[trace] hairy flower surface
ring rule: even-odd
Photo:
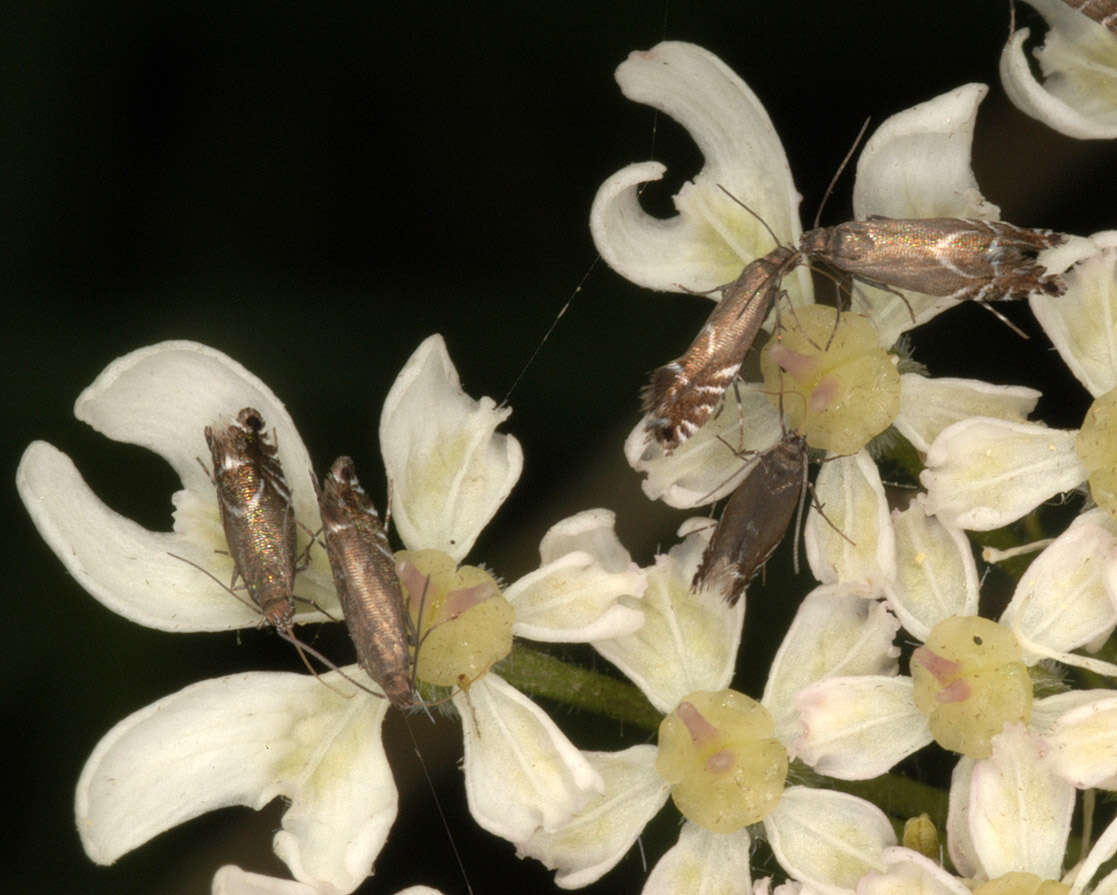
[[[353,688],[334,673],[322,676],[333,688],[305,675],[256,672],[203,681],[140,710],[119,723],[98,744],[82,772],[74,805],[86,853],[98,863],[110,863],[160,832],[216,807],[239,804],[261,808],[278,795],[290,801],[273,845],[298,882],[322,892],[351,892],[367,876],[397,814],[397,795],[379,737],[388,702],[367,694],[339,695]],[[311,532],[318,528],[309,458],[282,404],[260,381],[221,353],[193,342],[165,342],[114,361],[77,401],[77,415],[112,438],[144,445],[166,457],[182,478],[172,533],[148,532],[102,505],[64,454],[40,441],[27,448],[16,476],[20,493],[40,532],[80,582],[102,602],[134,621],[168,630],[218,630],[248,626],[259,618],[213,580],[169,553],[189,558],[219,578],[231,575],[213,486],[195,459],[204,452],[203,428],[253,405],[275,430],[298,519]],[[410,357],[389,392],[380,420],[380,439],[400,533],[411,556],[433,557],[452,573],[516,482],[522,467],[522,451],[514,438],[494,431],[511,411],[465,396],[440,336],[431,336]],[[469,692],[456,695],[465,728],[465,783],[471,811],[482,827],[514,839],[561,824],[603,785],[600,775],[535,704],[487,669],[495,657],[468,666]],[[512,611],[512,633],[571,642],[630,633],[640,626],[644,575],[631,563],[604,568],[585,552],[574,549],[576,537],[603,541],[612,535],[612,514],[598,509],[558,523],[543,541],[541,567],[503,591]],[[320,549],[295,589],[336,610],[336,598]],[[475,607],[450,594],[462,619],[491,603],[469,588]],[[364,679],[354,665],[343,672]]]
[[[1109,8],[1109,25],[1095,21],[1063,0],[1027,0],[1028,4],[1040,12],[1049,25],[1044,46],[1034,51],[1043,79],[1037,79],[1032,73],[1024,46],[1031,33],[1026,27],[1012,34],[1001,55],[1000,72],[1006,94],[1020,110],[1068,136],[1084,139],[1111,139],[1117,137],[1117,19]],[[1093,4],[1104,15],[1106,11],[1103,4]]]

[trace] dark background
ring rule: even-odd
[[[318,464],[351,452],[374,494],[384,494],[375,434],[380,404],[401,364],[425,335],[442,331],[469,394],[501,397],[595,257],[586,222],[595,188],[614,170],[655,153],[676,179],[647,197],[659,209],[701,162],[678,126],[622,98],[611,73],[627,54],[666,37],[696,41],[722,56],[759,94],[784,141],[808,219],[865,116],[875,121],[971,80],[993,85],[979,115],[975,165],[982,190],[1015,223],[1085,233],[1117,226],[1113,145],[1065,139],[1017,113],[996,84],[996,62],[1008,32],[1008,3],[784,4],[669,0],[665,3],[465,4],[190,4],[183,11],[146,3],[32,4],[6,9],[2,45],[0,252],[5,292],[6,440],[1,464],[10,483],[25,444],[42,437],[64,449],[110,506],[152,527],[168,527],[175,478],[156,456],[106,440],[72,418],[72,401],[112,358],[163,339],[196,339],[223,350],[261,377],[286,402]],[[83,855],[73,826],[72,791],[81,767],[98,738],[123,716],[196,680],[243,669],[296,668],[294,656],[268,633],[173,635],[136,627],[87,597],[43,544],[8,487],[8,631],[2,692],[8,723],[6,877],[23,892],[203,892],[222,862],[283,874],[269,847],[282,807],[220,811],[161,836],[106,869]],[[571,512],[600,504],[618,510],[620,536],[644,564],[684,516],[644,502],[619,446],[638,415],[636,395],[649,370],[681,352],[709,309],[702,300],[640,291],[600,264],[512,396],[511,430],[525,446],[525,476],[473,553],[510,581],[537,565],[537,542],[549,525]],[[1040,335],[1026,344],[978,308],[961,308],[919,332],[916,353],[938,375],[981,376],[1045,389],[1042,413],[1054,425],[1077,426],[1088,400]],[[398,717],[388,723],[389,754],[401,783],[401,816],[366,891],[390,893],[420,881],[456,892],[464,889]],[[457,724],[414,721],[451,812],[453,832],[477,891],[545,891],[551,876],[533,861],[517,862],[509,844],[479,832],[462,808]],[[793,601],[765,598],[771,579],[751,594],[741,688],[756,696]],[[643,736],[594,719],[553,709],[579,745],[614,748]],[[635,891],[645,876],[635,849],[593,892]],[[675,839],[677,816],[666,810],[645,839],[649,865]],[[851,175],[845,176],[823,222],[848,218]],[[1043,21],[1022,5],[1019,18],[1037,30]],[[1031,318],[1022,305],[1008,312],[1026,328]],[[484,874],[493,865],[506,872],[498,884]]]

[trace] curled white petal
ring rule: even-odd
[[[954,878],[937,863],[910,849],[899,847],[884,849],[883,856],[885,870],[879,872],[873,871],[866,875],[857,886],[857,895],[939,895],[968,895],[972,890],[961,881]]]
[[[896,547],[896,576],[885,588],[889,603],[905,629],[922,642],[938,622],[955,615],[969,616],[978,614],[979,591],[977,571],[970,543],[960,529],[948,527],[937,517],[926,514],[924,495],[918,494],[905,511],[892,513]]]
[[[1055,774],[1046,753],[1045,745],[1021,724],[1010,724],[993,739],[993,756],[975,763],[970,783],[968,805],[968,822],[977,861],[986,878],[993,879],[1012,871],[1030,872],[1045,880],[1059,877],[1075,799],[1074,788]]]
[[[224,630],[257,624],[261,616],[228,592],[221,582],[231,582],[233,566],[218,513],[216,490],[198,461],[209,462],[204,427],[228,422],[245,406],[257,408],[276,440],[298,519],[310,532],[319,526],[308,455],[284,406],[263,383],[230,358],[206,346],[190,342],[165,342],[130,353],[112,362],[76,401],[75,415],[111,438],[149,448],[168,460],[186,487],[172,496],[175,508],[173,532],[150,532],[111,510],[96,497],[67,456],[44,442],[35,442],[26,450],[17,473],[17,488],[40,533],[81,585],[106,606],[138,623],[168,631]],[[314,551],[311,567],[298,575],[296,593],[328,609],[338,604],[322,551]],[[302,609],[296,620],[321,619],[317,612]]]
[[[896,763],[931,742],[932,736],[925,717],[917,710],[912,699],[912,683],[910,677],[876,676],[830,678],[807,687],[798,694],[797,705],[803,725],[803,734],[793,747],[794,754],[820,773],[841,779],[854,780],[869,779],[888,772]]]
[[[361,694],[345,698],[311,677],[293,674],[255,672],[204,681],[162,699],[122,720],[97,745],[81,773],[74,801],[78,827],[87,854],[98,863],[108,864],[158,833],[208,811],[233,804],[259,809],[279,795],[291,800],[273,844],[298,881],[344,893],[353,891],[369,874],[397,812],[397,794],[380,740],[380,727],[388,702]],[[336,688],[351,688],[337,674],[322,676]]]
[[[894,538],[892,523],[878,469],[866,451],[862,450],[852,456],[832,458],[823,464],[814,486],[815,501],[822,509],[812,505],[804,529],[804,540],[808,562],[815,577],[822,582],[862,587],[866,596],[882,595],[886,583],[894,577]]]
[[[1088,691],[1094,696],[1087,702],[1073,708],[1058,718],[1048,736],[1052,749],[1052,764],[1058,774],[1079,789],[1100,788],[1111,790],[1117,787],[1117,719],[1117,690]]]
[[[298,881],[278,878],[246,871],[234,865],[225,865],[215,873],[211,890],[212,895],[320,895],[319,889]]]
[[[656,815],[668,798],[670,786],[655,771],[656,748],[649,745],[639,745],[616,753],[596,752],[582,753],[604,781],[604,793],[595,797],[563,824],[552,831],[537,830],[529,837],[516,843],[518,856],[535,858],[557,872],[555,882],[560,888],[579,888],[594,882],[614,867],[633,845],[647,823]]]
[[[960,87],[894,115],[881,124],[867,142],[859,157],[853,196],[854,214],[860,220],[872,215],[900,218],[952,217],[994,219],[999,218],[999,209],[981,196],[971,165],[971,149],[978,106],[989,90],[985,85],[973,83]]]
[[[460,693],[453,700],[461,715],[464,738],[464,765],[466,792],[470,810],[480,827],[515,843],[525,840],[538,830],[554,831],[605,787],[600,775],[543,711],[526,697],[492,672],[473,684],[468,694]]]
[[[921,481],[927,491],[926,511],[942,517],[946,524],[969,530],[988,530],[1000,527],[1021,517],[1048,498],[1076,487],[1086,480],[1087,474],[1075,451],[1076,432],[1052,429],[1035,423],[1017,423],[996,419],[977,417],[955,423],[941,432],[929,449]]]
[[[688,821],[682,827],[677,843],[662,856],[650,873],[642,891],[642,895],[676,895],[683,892],[713,892],[729,895],[747,895],[751,892],[750,853],[750,839],[747,829],[728,834],[712,833]]]
[[[1028,300],[1036,318],[1071,371],[1095,398],[1117,387],[1117,247],[1096,252],[1063,275],[1068,285],[1066,294],[1057,297],[1033,296]]]
[[[1029,644],[1042,644],[1044,656],[1054,652],[1066,653],[1090,643],[1113,629],[1117,622],[1117,609],[1107,591],[1105,577],[1107,569],[1117,557],[1117,539],[1111,519],[1104,510],[1096,509],[1077,517],[1070,527],[1042,551],[1023,574],[1000,622],[1013,630],[1027,651]]]
[[[799,237],[798,200],[784,151],[763,106],[744,82],[713,54],[692,44],[664,41],[646,52],[634,52],[618,68],[616,77],[626,97],[664,111],[688,130],[705,159],[705,168],[674,198],[679,215],[665,220],[652,217],[641,209],[637,196],[639,183],[661,178],[665,168],[653,162],[629,166],[606,180],[594,200],[590,223],[596,246],[606,262],[625,277],[648,288],[679,292],[680,285],[695,291],[709,291],[736,278],[745,264],[773,249],[772,240],[755,216],[720,190],[720,186],[746,204],[789,244]],[[804,271],[786,280],[791,292],[810,290]]]
[[[480,533],[518,481],[523,465],[522,449],[514,437],[494,431],[511,414],[510,408],[498,408],[488,396],[476,401],[465,394],[441,336],[436,334],[423,341],[399,373],[384,403],[380,421],[380,444],[388,477],[393,489],[393,519],[404,542],[411,548],[441,549],[458,561],[465,557]]]
[[[696,690],[719,690],[728,686],[734,670],[744,616],[745,600],[731,608],[720,594],[709,589],[694,594],[689,587],[710,534],[708,529],[692,532],[666,555],[657,556],[655,565],[647,571],[647,587],[641,604],[645,617],[644,625],[633,634],[594,642],[595,648],[628,676],[661,712],[670,712],[688,694]]]
[[[899,624],[883,603],[867,601],[857,594],[832,586],[824,586],[815,589],[804,599],[772,663],[762,702],[773,716],[778,738],[785,744],[791,744],[801,733],[794,702],[800,690],[817,681],[836,676],[896,674],[898,649],[891,645]]]
[[[630,555],[615,533],[616,514],[601,507],[580,512],[555,523],[545,534],[540,543],[541,562],[546,565],[571,552],[580,551],[590,554],[605,569],[611,572],[625,572],[635,568]]]
[[[1080,139],[1111,139],[1117,136],[1117,34],[1058,0],[1028,0],[1050,24],[1045,45],[1035,53],[1043,75],[1042,84],[1031,72],[1023,45],[1030,35],[1029,29],[1022,29],[1013,34],[1002,52],[999,68],[1003,86],[1010,100],[1022,111],[1063,134]]]
[[[939,433],[948,426],[967,418],[981,416],[1023,422],[1033,410],[1041,395],[1039,391],[1021,386],[1000,386],[977,380],[950,378],[932,378],[912,373],[901,374],[900,411],[893,424],[918,451],[926,452]]]
[[[794,878],[807,883],[824,893],[836,895],[855,888],[858,882],[869,870],[883,870],[883,850],[895,845],[895,836],[887,817],[874,805],[857,797],[834,791],[794,786],[786,789],[776,809],[764,821],[771,847],[781,866]]]
[[[626,438],[624,449],[629,465],[645,476],[642,487],[648,499],[660,499],[674,508],[688,509],[716,502],[732,492],[756,462],[757,452],[765,451],[777,442],[782,434],[779,411],[761,390],[761,385],[742,385],[738,388],[729,388],[720,408],[712,418],[670,455],[665,455],[659,446],[648,442],[645,416]]]

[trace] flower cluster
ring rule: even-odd
[[[589,225],[600,254],[616,272],[649,289],[731,295],[751,264],[779,249],[778,282],[767,290],[758,375],[737,377],[758,325],[723,369],[699,382],[683,357],[656,372],[706,410],[666,440],[654,413],[637,422],[623,448],[648,497],[687,510],[746,494],[716,525],[705,516],[684,520],[667,550],[642,568],[619,541],[610,509],[589,509],[554,523],[541,542],[539,568],[508,585],[468,556],[521,475],[521,445],[498,430],[511,410],[466,395],[440,335],[422,342],[383,401],[379,437],[400,551],[384,553],[410,614],[408,672],[425,694],[444,687],[461,720],[464,788],[476,824],[553,870],[559,888],[585,887],[613,869],[661,810],[683,816],[676,840],[648,873],[644,893],[892,893],[1117,892],[1117,874],[1102,871],[1117,852],[1117,820],[1091,835],[1096,795],[1117,789],[1117,690],[1101,686],[1117,672],[1110,641],[1117,624],[1117,230],[1080,237],[1009,226],[980,191],[969,158],[983,85],[970,83],[888,118],[869,137],[857,160],[852,222],[803,234],[789,162],[760,100],[720,59],[692,44],[668,42],[630,56],[616,71],[622,92],[675,118],[690,132],[706,164],[674,197],[676,215],[661,220],[642,209],[640,188],[666,172],[656,161],[629,165],[607,179],[596,194]],[[223,866],[212,879],[214,893],[350,893],[371,874],[398,812],[398,795],[379,731],[391,704],[361,665],[317,675],[256,671],[197,683],[130,714],[99,740],[81,773],[75,803],[78,831],[89,858],[106,865],[165,830],[216,807],[289,802],[272,846],[292,874],[288,881]],[[251,408],[270,428],[300,534],[296,624],[338,616],[340,576],[319,543],[318,477],[289,414],[268,387],[230,358],[197,342],[164,342],[115,359],[78,399],[74,413],[102,434],[158,452],[181,478],[171,533],[147,531],[102,504],[64,453],[41,441],[28,446],[17,471],[17,489],[41,534],[85,590],[130,621],[168,631],[218,631],[254,625],[259,615],[222,581],[243,579],[211,472],[198,462],[212,430]],[[928,375],[901,337],[961,302],[1026,296],[1036,321],[1093,401],[1078,430],[1056,430],[1031,417],[1041,395],[1025,387]],[[1117,15],[1105,4],[1030,0],[1051,24],[1035,78],[1025,53],[1026,28],[1011,37],[1000,60],[1004,88],[1018,107],[1072,137],[1117,138]],[[582,750],[517,685],[516,639],[589,645],[629,682],[609,685],[647,700],[658,738],[620,750]],[[750,578],[783,534],[766,528],[778,493],[810,502],[802,532],[812,582],[781,642],[757,699],[734,689]],[[998,612],[988,608],[970,533],[1005,528],[1066,491],[1082,495],[1081,513],[1052,538],[983,558],[1036,554]],[[816,302],[808,257],[853,276],[848,310]],[[943,794],[896,771],[916,753],[949,766]],[[714,316],[690,352],[721,352],[724,316]],[[1086,816],[1080,862],[1067,854],[1077,802]],[[882,464],[908,478],[903,499],[886,492]],[[770,458],[779,444],[805,459],[781,470]],[[758,848],[786,879],[756,878]],[[593,710],[623,717],[605,697]],[[761,302],[761,289],[732,300]]]

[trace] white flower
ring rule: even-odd
[[[748,87],[711,54],[693,45],[667,42],[644,53],[633,53],[619,68],[616,75],[626,96],[661,108],[686,125],[707,160],[704,169],[675,197],[679,215],[664,221],[643,213],[635,196],[639,183],[662,175],[662,165],[632,165],[612,176],[599,190],[591,216],[591,229],[601,255],[624,276],[654,288],[709,289],[735,278],[745,264],[772,249],[771,239],[750,213],[724,195],[720,184],[763,217],[781,239],[792,243],[798,238],[797,197],[782,148],[760,103]],[[971,83],[885,120],[866,144],[858,160],[854,199],[855,216],[998,218],[999,210],[981,196],[969,162],[976,108],[988,89]],[[782,437],[781,416],[758,386],[728,390],[721,412],[668,457],[647,444],[643,420],[626,440],[626,458],[645,478],[646,495],[683,509],[713,502],[732,492],[752,466],[739,455],[767,450]],[[868,491],[856,506],[825,505],[834,527],[816,519],[808,524],[808,544],[845,537],[846,547],[807,550],[815,575],[823,582],[859,583],[867,595],[880,594],[889,577],[890,527],[879,479],[866,456],[823,464],[818,488],[834,483],[837,494],[846,480]],[[1023,422],[1039,395],[1035,391],[963,380],[936,380],[908,373],[899,378],[899,411],[890,421],[922,451],[942,429],[982,408],[983,414]],[[902,332],[957,303],[953,300],[905,292],[906,303],[891,292],[858,284],[854,310],[866,312],[876,327],[879,346],[887,349]],[[794,302],[811,302],[811,286],[800,270],[786,281]]]
[[[334,673],[322,676],[333,690],[308,675],[249,673],[198,683],[128,716],[101,740],[83,770],[76,798],[78,825],[86,851],[98,863],[110,863],[158,833],[210,809],[238,803],[260,808],[279,795],[291,801],[273,845],[297,880],[323,893],[352,891],[367,876],[396,816],[397,796],[378,733],[388,702],[363,693],[345,699],[337,692],[352,690]],[[230,574],[214,490],[196,459],[204,450],[203,428],[253,405],[275,432],[298,519],[311,532],[319,527],[308,456],[283,406],[261,382],[221,353],[195,343],[169,342],[134,352],[112,363],[78,400],[76,415],[111,437],[144,445],[167,458],[183,480],[184,490],[174,494],[175,528],[172,533],[150,533],[102,505],[64,454],[40,441],[27,448],[17,473],[18,490],[41,533],[82,585],[107,605],[134,621],[168,630],[219,630],[252,625],[259,618],[200,571],[168,555],[169,551],[192,559],[221,578]],[[405,365],[385,401],[379,432],[399,528],[408,549],[445,554],[451,566],[463,558],[516,482],[522,467],[522,451],[513,437],[494,432],[511,411],[465,396],[440,336],[431,336]],[[482,826],[515,839],[561,823],[603,784],[600,777],[543,712],[493,673],[473,682],[464,706],[466,787],[472,812]],[[561,522],[544,538],[542,567],[507,589],[515,610],[515,628],[536,638],[572,641],[630,633],[643,622],[635,602],[644,589],[644,576],[632,563],[603,566],[569,546],[571,533],[598,543],[614,539],[611,514],[598,509]],[[322,550],[317,550],[295,588],[327,608],[338,606]]]
[[[648,586],[643,603],[647,624],[634,634],[596,643],[597,649],[619,666],[660,710],[671,713],[693,691],[722,691],[731,680],[743,615],[743,602],[731,608],[716,593],[691,594],[689,585],[710,532],[705,520],[690,520],[679,532],[686,538],[648,570]],[[775,661],[762,703],[774,720],[776,738],[788,745],[796,733],[793,694],[808,682],[833,674],[882,673],[894,667],[896,651],[890,645],[897,626],[887,611],[861,599],[824,588],[806,599]],[[519,851],[558,869],[556,884],[569,889],[593,882],[615,865],[666,801],[670,787],[656,770],[657,749],[647,744],[616,753],[587,753],[606,781],[605,792],[557,830],[517,843]],[[774,809],[763,820],[770,844],[783,868],[795,879],[807,881],[821,892],[850,886],[869,868],[878,866],[882,850],[893,843],[892,831],[882,812],[865,801],[835,792],[792,786],[783,790]],[[745,829],[715,834],[689,819],[682,827],[677,844],[658,861],[643,890],[645,895],[697,890],[751,892],[750,837]]]
[[[1100,509],[1081,516],[1034,561],[1018,583],[1012,599],[999,620],[1019,644],[1026,666],[1048,658],[1105,674],[1117,674],[1117,666],[1072,651],[1102,644],[1117,624],[1117,610],[1109,595],[1107,560],[1117,546],[1117,525]],[[883,773],[933,739],[927,716],[916,707],[911,677],[839,676],[815,683],[799,692],[797,703],[804,728],[794,753],[821,772],[843,779],[868,779]],[[893,513],[896,536],[896,578],[888,587],[888,602],[907,631],[918,641],[926,641],[936,625],[952,617],[975,617],[978,610],[978,580],[971,548],[963,534],[927,513],[924,500],[918,498],[906,511]],[[1062,704],[1059,697],[1048,697],[1032,705],[1033,728]]]
[[[961,877],[954,876],[934,862],[906,848],[887,849],[882,859],[887,869],[870,873],[857,886],[858,895],[907,895],[913,891],[930,895],[967,895],[977,883],[1000,879],[1010,874],[1031,874],[1031,879],[1016,878],[1018,891],[1033,891],[1042,881],[1061,880],[1074,807],[1074,789],[1055,773],[1047,745],[1034,733],[1019,725],[1011,725],[995,738],[992,757],[980,761],[964,758],[955,769],[952,779],[947,827],[950,858]],[[1062,878],[1071,895],[1091,891],[1098,895],[1115,891],[1117,874],[1111,873],[1088,889],[1099,868],[1117,852],[1117,824],[1111,824],[1092,846],[1084,861]]]
[[[1026,0],[1047,19],[1049,27],[1044,46],[1034,52],[1044,79],[1042,83],[1032,74],[1024,46],[1030,35],[1030,29],[1021,29],[1011,36],[1001,55],[1000,72],[1006,94],[1020,110],[1064,134],[1081,139],[1111,139],[1117,136],[1117,18],[1110,17],[1108,25],[1095,21],[1063,0]]]

